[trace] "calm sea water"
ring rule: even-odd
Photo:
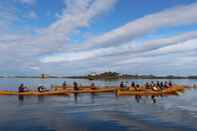
[[[183,94],[179,96],[159,97],[152,98],[150,97],[118,97],[113,94],[103,94],[95,95],[87,94],[65,97],[61,96],[53,97],[32,97],[2,96],[0,98],[0,131],[67,131],[110,131],[108,130],[117,131],[137,131],[170,130],[180,131],[197,130],[197,90],[193,89],[189,89]],[[49,79],[45,80],[35,79],[0,79],[0,86],[1,90],[16,90],[16,88],[21,82],[33,88],[39,84],[43,84],[48,87],[52,84],[60,84],[66,79]],[[93,81],[98,85],[117,85],[121,81]],[[179,83],[189,85],[191,86],[197,82],[197,80],[173,80],[174,83]],[[75,80],[84,85],[89,85],[91,82],[87,80]],[[139,83],[143,83],[149,80],[133,80]],[[71,84],[74,80],[70,79],[65,80]],[[133,81],[132,79],[127,82]]]

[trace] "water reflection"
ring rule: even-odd
[[[179,96],[162,97],[160,96],[145,96],[114,97],[114,94],[86,94],[82,95],[76,94],[70,97],[60,97],[56,96],[52,97],[42,96],[32,97],[26,96],[8,97],[0,99],[0,104],[5,106],[0,107],[0,130],[12,131],[1,127],[3,125],[10,126],[10,123],[13,124],[17,131],[21,131],[24,125],[20,125],[21,121],[23,122],[30,121],[26,127],[33,127],[36,131],[37,127],[42,126],[44,131],[52,130],[62,130],[69,129],[70,131],[79,130],[82,128],[88,130],[115,130],[119,131],[128,130],[182,130],[186,131],[187,130],[197,129],[196,123],[197,121],[197,111],[196,109],[197,105],[195,102],[197,99],[196,90],[191,90]],[[17,97],[19,103],[25,105],[20,107],[15,105],[17,102]],[[151,104],[156,103],[158,104]]]
[[[156,96],[151,96],[151,98],[154,104],[155,103],[158,102],[156,100]]]
[[[78,102],[78,96],[79,94],[78,93],[74,93],[74,100],[76,105]]]
[[[45,100],[44,96],[37,96],[38,102],[39,103],[44,103],[44,98]]]
[[[89,103],[94,104],[96,103],[96,99],[101,99],[99,98],[103,96],[104,95],[108,96],[107,95],[108,94],[98,94],[93,93],[89,94],[84,94],[74,93],[72,97],[74,101],[74,104],[84,104],[84,101]],[[45,103],[45,99],[47,99],[47,100],[53,97],[43,96],[36,96],[32,97],[28,96],[18,95],[18,101],[20,105],[23,105],[25,100],[26,100],[26,102],[30,101],[30,103],[32,99],[36,100],[37,103],[41,104]],[[141,96],[137,95],[135,96],[128,96],[125,98],[131,98],[135,100],[137,104],[138,103],[148,103],[146,102],[151,103],[147,101],[152,101],[152,103],[156,104],[159,99],[157,99],[162,97],[154,96],[154,95],[149,97],[147,96]],[[113,99],[113,100],[118,102],[126,97],[121,97],[115,96],[115,98],[113,94],[109,94],[108,95],[110,95],[111,99],[111,100],[108,100],[109,102]],[[58,98],[62,98],[61,95],[60,97],[56,97]],[[66,96],[65,99],[67,98]],[[54,98],[56,98],[55,96]]]
[[[152,103],[155,103],[153,104],[157,103],[157,98],[158,98],[160,97],[156,96],[153,95],[149,97],[147,96],[141,96],[135,95],[137,96],[134,96],[136,102],[139,103],[143,100],[143,101],[145,104],[148,100],[149,102],[151,98]]]
[[[91,103],[94,104],[95,102],[95,98],[96,94],[95,93],[91,93]]]
[[[135,98],[136,102],[139,103],[140,103],[141,97],[141,96],[136,95]]]
[[[97,96],[100,96],[94,93],[92,93],[88,94],[90,93],[85,94],[75,93],[73,95],[74,99],[74,103],[77,104],[82,104],[84,101],[89,103],[94,104],[95,102],[95,98],[96,100]]]
[[[24,101],[24,96],[22,95],[18,95],[19,106],[20,105],[22,105]]]

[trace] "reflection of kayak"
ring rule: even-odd
[[[24,92],[20,93],[16,91],[0,91],[0,95],[18,95],[33,96],[47,96],[62,95],[70,95],[68,93],[64,92],[60,91],[62,92],[58,91],[50,91],[42,92],[34,91]]]
[[[122,96],[136,96],[134,95],[141,96],[154,96],[169,95],[177,95],[181,92],[183,92],[185,88],[184,86],[177,85],[169,88],[167,88],[162,90],[154,91],[150,89],[140,90],[141,91],[131,90],[124,90],[118,89],[117,91],[117,95]]]

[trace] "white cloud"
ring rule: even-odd
[[[188,51],[187,49],[193,49],[197,45],[196,43],[192,41],[192,43],[188,44],[184,42],[187,41],[197,38],[197,31],[193,31],[193,32],[184,33],[182,34],[167,38],[162,38],[144,42],[144,43],[131,42],[125,43],[119,44],[121,45],[107,47],[91,49],[92,50],[87,50],[75,52],[76,51],[63,53],[52,55],[54,56],[47,56],[40,60],[45,63],[55,62],[70,61],[70,62],[75,61],[91,59],[96,59],[99,57],[114,56],[118,55],[123,54],[127,56],[134,55],[134,56],[143,55],[150,55],[167,54],[173,52],[181,51],[179,50],[185,51],[183,50]],[[186,46],[185,48],[181,48],[180,46]]]
[[[22,28],[21,27],[19,31],[6,33],[0,36],[0,60],[1,58],[0,66],[5,67],[9,63],[10,67],[6,70],[11,70],[16,65],[20,65],[19,67],[22,69],[28,69],[28,67],[35,70],[35,66],[37,70],[40,66],[44,65],[39,62],[38,57],[46,53],[60,50],[64,50],[65,44],[69,38],[68,36],[74,31],[81,27],[88,26],[94,18],[102,14],[111,9],[111,7],[115,5],[116,0],[111,0],[107,1],[103,0],[75,0],[77,1],[70,0],[66,0],[65,7],[63,12],[58,19],[46,28],[42,29],[37,33],[32,35],[35,30],[27,31]],[[12,26],[7,25],[8,23],[15,24],[16,19],[11,19],[15,17],[23,22],[26,17],[25,16],[21,17],[22,16],[18,17],[18,12],[10,15],[8,20],[6,16],[4,11],[0,17],[2,17],[1,21],[3,20],[5,24],[2,24],[2,27],[6,26],[9,30]],[[29,4],[34,1],[21,1]],[[34,65],[32,68],[28,65]],[[36,14],[31,15],[34,17]],[[8,8],[8,12],[11,10]]]
[[[91,20],[100,15],[111,9],[113,7],[117,0],[94,0],[75,0],[77,1],[70,0],[66,0],[65,7],[66,8],[63,13],[56,22],[52,23],[49,27],[46,28],[41,30],[41,33],[44,33],[46,40],[48,37],[49,41],[52,37],[59,41],[64,41],[69,39],[68,36],[77,29],[81,28],[82,27],[88,27],[91,22]]]
[[[194,30],[194,32],[184,33],[177,36],[166,38],[162,38],[145,42],[144,44],[132,43],[138,45],[133,47],[131,43],[118,46],[97,49],[78,52],[74,52],[62,54],[57,54],[50,57],[43,57],[42,62],[51,64],[50,62],[57,64],[56,62],[61,63],[67,63],[63,65],[70,65],[71,63],[72,68],[76,68],[81,70],[90,71],[102,71],[111,70],[124,71],[134,68],[138,68],[134,71],[139,72],[145,71],[147,73],[145,69],[149,68],[154,74],[153,68],[157,69],[158,72],[161,71],[161,72],[167,68],[171,71],[175,68],[184,67],[189,66],[185,63],[190,64],[190,69],[193,65],[197,64],[194,59],[196,55],[197,47],[197,34]],[[144,70],[139,69],[144,67]]]
[[[103,46],[108,46],[127,42],[138,37],[142,37],[144,35],[165,27],[171,27],[187,25],[193,24],[197,22],[197,14],[195,13],[197,9],[197,3],[192,4],[183,6],[180,6],[162,11],[158,13],[150,14],[152,15],[147,15],[141,18],[134,21],[132,21],[120,27],[95,38],[89,40],[85,42],[87,44],[82,46],[85,46],[80,48],[88,48],[98,46],[98,47]]]
[[[180,33],[170,37],[155,39],[150,41],[146,41],[143,43],[139,43],[135,41],[136,38],[140,38],[147,34],[160,29],[161,28],[180,27],[182,26],[196,24],[197,22],[197,15],[194,13],[197,9],[197,3],[193,4],[177,7],[167,10],[161,11],[161,12],[145,16],[142,18],[132,21],[125,25],[96,37],[89,39],[80,45],[70,49],[65,52],[60,52],[53,55],[48,55],[40,59],[43,63],[51,64],[56,62],[61,63],[72,64],[72,67],[77,69],[89,71],[89,70],[96,71],[102,71],[106,69],[123,70],[127,70],[133,68],[143,67],[145,69],[136,69],[136,71],[144,71],[145,73],[147,68],[151,68],[151,71],[153,71],[153,66],[157,72],[162,71],[167,71],[167,69],[178,71],[173,68],[182,65],[186,62],[180,59],[183,55],[196,50],[196,44],[197,32],[193,31],[184,33]],[[192,56],[186,56],[185,59],[189,58],[187,62],[191,62],[193,55],[189,54]],[[79,64],[80,62],[80,67],[74,66]],[[174,60],[179,58],[179,62]],[[155,63],[152,65],[149,63]]]
[[[161,48],[160,48],[156,50],[151,51],[153,52],[149,52],[149,55],[153,54],[156,55],[166,54],[175,53],[179,53],[179,52],[184,54],[186,51],[186,53],[191,51],[195,51],[193,50],[197,51],[197,39],[194,39],[190,40],[176,44],[177,45],[171,45]]]

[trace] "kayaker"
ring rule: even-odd
[[[169,82],[165,81],[164,86],[164,88],[169,88],[168,83]]]
[[[125,84],[125,87],[128,88],[129,88],[129,84],[128,80]]]
[[[91,83],[91,89],[96,89],[95,84],[96,83]]]
[[[160,88],[163,89],[164,87],[163,81],[161,81],[160,84]]]
[[[173,86],[173,85],[171,81],[170,80],[168,84],[170,88],[171,87]]]
[[[131,85],[131,87],[135,87],[135,82],[132,82]]]
[[[146,82],[145,87],[146,89],[150,89],[150,86],[148,82]]]
[[[63,89],[66,89],[67,85],[66,81],[64,81],[62,85]]]
[[[159,83],[157,81],[156,85],[152,80],[151,83],[151,89],[154,91],[158,91],[159,89]]]
[[[135,87],[134,87],[137,92],[140,88],[140,85],[138,84],[137,83]]]
[[[25,87],[23,83],[18,87],[18,92],[28,92],[30,90],[26,87]]]
[[[161,82],[157,81],[156,86],[158,88],[160,88],[160,83]]]
[[[64,81],[62,85],[64,87],[68,86],[67,85],[66,81]]]
[[[158,91],[159,89],[155,86],[153,86],[152,89],[154,91]]]
[[[151,87],[152,89],[155,85],[154,81],[151,81]]]
[[[125,82],[121,81],[120,86],[120,88],[124,88],[124,83]]]
[[[37,89],[39,91],[37,92],[42,92],[47,91],[45,87],[43,85],[39,85]]]
[[[74,91],[75,90],[79,90],[78,83],[77,82],[73,82]]]
[[[18,92],[24,92],[25,91],[25,87],[24,84],[20,84],[20,86],[18,88]]]

